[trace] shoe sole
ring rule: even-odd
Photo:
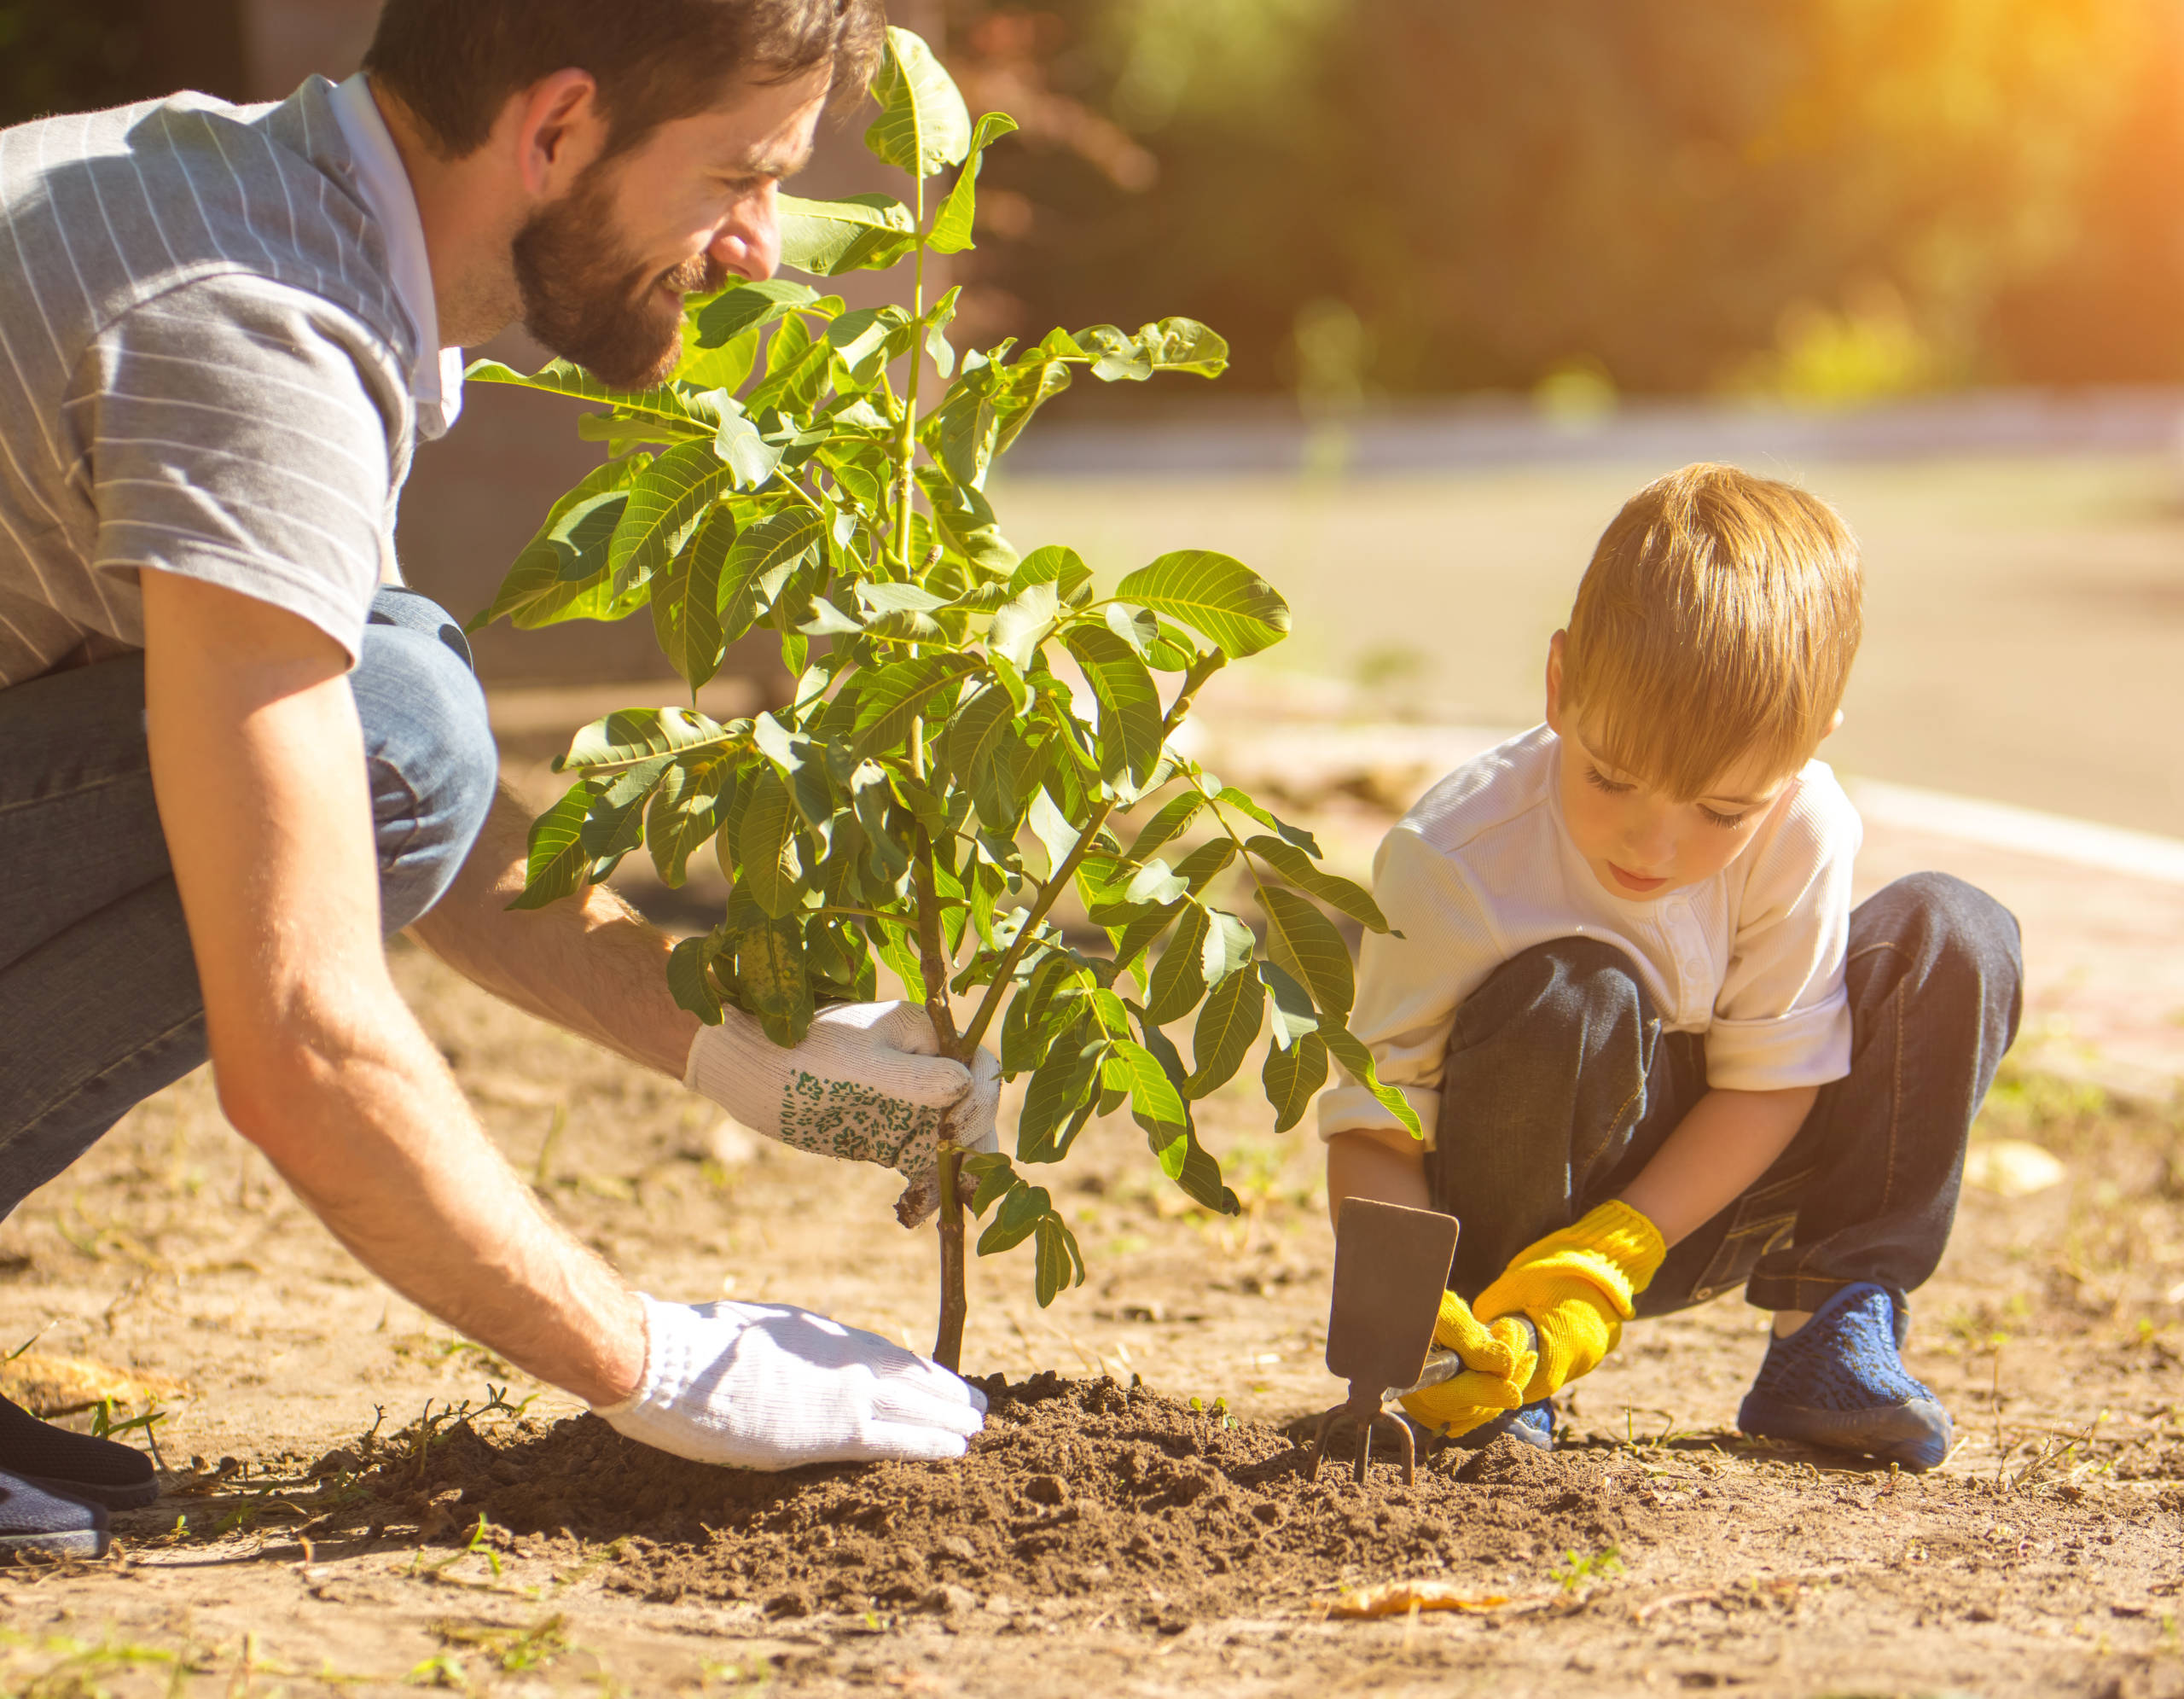
[[[1793,1440],[1892,1462],[1912,1472],[1926,1472],[1945,1460],[1952,1445],[1953,1424],[1945,1408],[1936,1399],[1913,1399],[1898,1405],[1851,1411],[1821,1411],[1780,1403],[1755,1394],[1746,1398],[1740,1411],[1738,1428],[1747,1435]]]
[[[0,1562],[16,1561],[25,1558],[98,1558],[107,1554],[111,1536],[103,1529],[85,1529],[40,1533],[0,1535]]]
[[[162,1489],[156,1479],[125,1486],[113,1486],[57,1478],[25,1475],[20,1477],[49,1492],[92,1501],[111,1510],[129,1510],[151,1505],[160,1497]]]

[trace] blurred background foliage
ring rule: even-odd
[[[2184,7],[2178,0],[950,0],[949,58],[980,102],[1046,112],[1021,148],[998,151],[988,168],[995,247],[981,252],[979,317],[997,329],[1182,311],[1218,326],[1239,352],[1234,382],[1338,406],[1344,397],[1537,387],[1552,404],[1583,409],[1621,392],[1764,393],[1824,404],[1977,382],[2184,381]]]
[[[1236,348],[1235,388],[1295,394],[1309,411],[1341,413],[1379,399],[1485,389],[1534,391],[1553,410],[1582,416],[1626,393],[1761,393],[1826,405],[1973,383],[2184,382],[2184,0],[897,0],[897,18],[936,36],[976,107],[1014,112],[1026,135],[989,161],[963,330],[985,340],[1063,323],[1187,312],[1217,325]],[[244,39],[272,0],[0,0],[0,123],[190,87],[239,95],[250,82]]]

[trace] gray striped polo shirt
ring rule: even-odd
[[[148,567],[216,583],[297,613],[357,654],[371,596],[391,570],[393,508],[420,428],[410,384],[420,340],[391,276],[388,241],[364,194],[328,82],[316,78],[281,104],[237,108],[195,94],[101,113],[61,116],[0,131],[0,687],[61,666],[142,646],[138,569]]]

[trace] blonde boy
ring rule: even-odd
[[[1612,1350],[1624,1321],[1704,1301],[1739,1285],[1775,1323],[1741,1428],[1927,1469],[1949,1451],[1949,1416],[1900,1363],[1909,1293],[1933,1271],[1951,1226],[1966,1131],[2018,1022],[2021,969],[2015,922],[1989,897],[1945,875],[1914,875],[1853,908],[1850,875],[1862,828],[1816,748],[1834,728],[1860,636],[1860,575],[1854,539],[1827,504],[1787,485],[1703,463],[1663,478],[1634,497],[1604,534],[1547,666],[1547,722],[1449,773],[1391,831],[1376,859],[1376,894],[1397,934],[1367,938],[1353,1027],[1427,1129],[1416,1143],[1368,1093],[1345,1083],[1321,1099],[1331,1201],[1359,1195],[1456,1214],[1464,1225],[1438,1335],[1472,1370],[1408,1402],[1417,1420],[1471,1444],[1500,1432],[1550,1445],[1552,1396]]]

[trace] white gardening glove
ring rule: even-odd
[[[634,1395],[594,1411],[628,1437],[670,1453],[705,1463],[775,1471],[819,1462],[960,1458],[983,1424],[987,1399],[957,1376],[886,1339],[793,1306],[722,1301],[697,1306],[663,1303],[640,1293],[648,1336],[644,1377]]]
[[[954,1126],[956,1142],[975,1153],[997,1150],[995,1117],[1000,1087],[998,1062],[982,1049],[971,1068],[940,1055],[930,1019],[920,1005],[897,1002],[830,1006],[816,1014],[803,1043],[788,1050],[774,1044],[757,1021],[735,1009],[726,1010],[720,1026],[701,1027],[688,1052],[683,1084],[711,1098],[749,1129],[800,1149],[892,1167],[910,1182],[895,1206],[903,1225],[915,1227],[931,1215],[938,1200],[936,1149],[944,1116]]]

